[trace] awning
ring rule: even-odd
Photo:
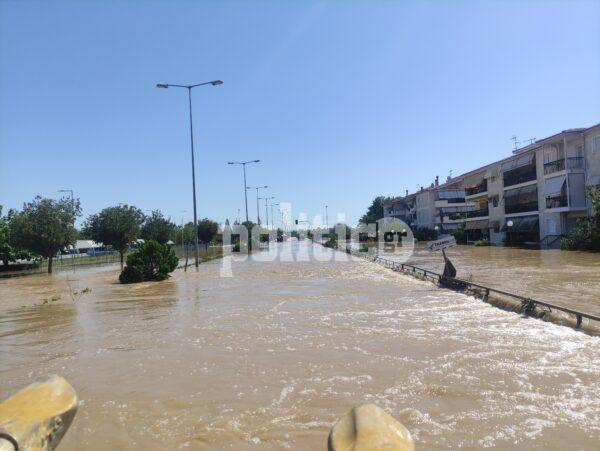
[[[465,224],[465,230],[477,230],[488,229],[489,227],[489,221],[487,220],[475,220],[473,221],[467,221]]]
[[[464,189],[462,190],[441,190],[437,192],[437,198],[440,199],[445,199],[464,198],[465,196],[465,191]]]
[[[515,189],[505,191],[504,194],[504,198],[509,198],[527,195],[528,194],[532,194],[536,192],[537,190],[537,184],[534,184]]]
[[[545,196],[548,197],[556,196],[561,194],[562,188],[566,180],[566,175],[561,176],[552,178],[545,180],[545,184],[544,188]]]
[[[464,184],[466,188],[470,188],[475,187],[481,184],[484,179],[485,175],[485,171],[482,171],[475,174],[467,176],[464,179]]]
[[[507,231],[519,233],[523,233],[536,231],[539,227],[539,215],[534,215],[532,216],[526,216],[511,218],[507,218],[504,225],[501,230],[501,232],[507,232]],[[508,221],[512,221],[513,225],[512,227],[508,227]]]
[[[507,162],[503,163],[501,167],[501,171],[504,172],[516,169],[520,167],[532,164],[533,160],[535,156],[535,152],[532,152],[525,155],[523,155]]]
[[[441,230],[444,231],[451,231],[459,228],[460,224],[458,223],[442,223],[441,226]]]

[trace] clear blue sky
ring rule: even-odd
[[[600,123],[600,2],[512,2],[264,1],[54,2],[0,1],[0,204],[16,208],[37,195],[58,197],[57,189],[73,188],[87,215],[123,201],[147,209],[159,208],[179,222],[183,209],[192,218],[186,90],[156,90],[155,82],[192,83],[221,78],[226,84],[194,91],[199,215],[221,220],[235,218],[243,203],[241,168],[226,166],[228,160],[262,159],[263,163],[248,168],[249,185],[268,184],[279,201],[292,202],[295,213],[321,214],[328,203],[331,217],[340,210],[354,223],[376,195],[396,195],[449,173],[458,174],[510,154],[513,133],[520,139],[546,136],[567,128]],[[255,218],[255,195],[250,194],[250,214]]]

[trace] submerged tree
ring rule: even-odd
[[[590,186],[588,189],[588,196],[592,205],[593,213],[589,218],[580,219],[568,237],[562,239],[561,244],[561,248],[567,250],[575,250],[600,251],[600,186]]]
[[[178,264],[178,260],[172,248],[166,245],[161,244],[154,240],[150,240],[141,244],[138,249],[127,257],[127,264],[120,274],[119,279],[121,283],[133,283],[154,280],[160,281],[169,277],[169,273],[175,270]]]
[[[133,206],[125,205],[121,205],[113,207],[108,207],[104,209],[99,213],[90,216],[87,220],[84,227],[84,231],[90,238],[99,243],[111,246],[118,251],[120,255],[121,269],[123,269],[124,259],[124,254],[130,244],[136,240],[140,235],[142,225],[144,221],[144,216],[141,210]]]
[[[53,259],[59,251],[74,243],[77,237],[77,231],[74,224],[76,218],[81,214],[80,203],[78,199],[74,200],[64,198],[57,201],[52,199],[44,198],[37,196],[33,201],[25,204],[22,211],[15,214],[11,221],[11,231],[14,242],[17,246],[40,256],[48,259],[48,273],[52,273]]]
[[[167,218],[166,219],[159,210],[154,210],[150,216],[146,218],[141,230],[141,237],[145,240],[154,240],[162,244],[163,244],[175,237],[175,234],[177,229],[176,225]]]

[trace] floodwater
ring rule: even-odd
[[[122,286],[116,282],[118,271],[114,266],[48,276],[42,275],[0,280],[0,398],[4,398],[35,379],[55,372],[67,378],[82,400],[79,411],[59,450],[149,449],[325,449],[327,434],[334,421],[356,403],[374,402],[408,426],[420,449],[464,448],[521,449],[597,449],[600,438],[600,339],[560,326],[502,311],[471,297],[443,289],[364,261],[234,262],[232,279],[220,277],[221,261],[214,260],[186,273],[178,269],[169,281]],[[310,252],[310,243],[300,243],[303,252]]]

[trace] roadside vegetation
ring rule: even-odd
[[[123,271],[127,254],[141,247],[144,242],[152,241],[167,248],[161,255],[176,255],[173,247],[179,246],[177,250],[180,256],[187,256],[195,241],[195,234],[193,221],[179,227],[157,209],[147,216],[137,207],[123,204],[105,208],[99,212],[88,216],[80,230],[75,227],[75,220],[82,215],[79,199],[62,198],[58,200],[38,197],[26,204],[19,211],[12,209],[6,212],[0,204],[0,271],[13,273],[24,271],[38,272],[47,269],[50,274],[55,267],[72,267],[84,264],[114,263],[118,257]],[[205,218],[198,222],[198,236],[200,245],[205,247],[204,261],[222,254],[217,249],[208,247],[222,244],[218,222]],[[73,248],[77,240],[87,240],[100,244],[102,249],[93,253],[80,253]],[[159,265],[153,280],[160,280],[163,276],[165,266]]]
[[[594,214],[588,218],[584,218],[579,221],[568,237],[562,239],[561,244],[561,249],[567,250],[600,251],[600,185],[588,187],[588,196],[591,202]]]

